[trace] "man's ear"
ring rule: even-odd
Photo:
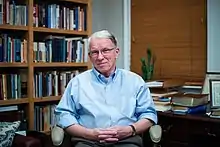
[[[88,55],[89,59],[91,62],[91,57],[89,52]]]
[[[116,57],[117,59],[120,53],[120,49],[118,48],[117,47],[115,51],[116,53]]]

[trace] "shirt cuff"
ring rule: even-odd
[[[58,126],[59,126],[64,129],[65,128],[66,128],[74,124],[78,124],[78,121],[77,120],[73,115],[69,114],[62,114],[62,116],[60,116],[58,122]]]
[[[148,114],[143,114],[139,116],[138,120],[143,119],[149,119],[155,123],[153,124],[157,124],[158,123],[158,119],[156,114],[152,114],[146,113]]]

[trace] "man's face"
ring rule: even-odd
[[[115,47],[115,46],[110,39],[92,38],[90,44],[90,52],[89,56],[91,61],[96,69],[100,72],[105,75],[109,75],[114,69],[116,64],[116,58],[117,58],[119,53],[119,49]]]

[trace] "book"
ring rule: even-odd
[[[177,95],[172,97],[171,102],[172,100],[172,104],[176,105],[185,106],[191,107],[196,106],[203,105],[208,103],[208,94],[192,94],[186,93],[188,94],[183,94]]]
[[[166,88],[179,87],[184,85],[185,81],[181,79],[166,79],[162,80],[158,80],[148,81],[146,83],[149,88]]]

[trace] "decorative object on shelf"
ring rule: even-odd
[[[149,46],[146,51],[146,56],[148,57],[142,57],[141,59],[142,67],[141,65],[142,74],[142,78],[146,81],[151,80],[153,76],[154,70],[155,60],[156,62],[156,57],[152,52],[151,48]]]
[[[211,108],[220,108],[220,80],[218,79],[211,79],[209,80],[210,84],[210,94]]]

